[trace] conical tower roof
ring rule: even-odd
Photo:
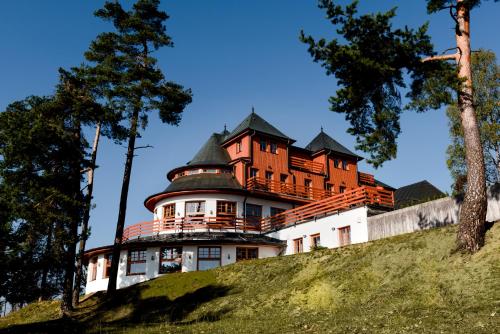
[[[226,150],[221,147],[221,143],[227,133],[220,134],[214,133],[201,148],[191,160],[187,164],[188,166],[209,165],[226,165],[230,162],[230,157]]]

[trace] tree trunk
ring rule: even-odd
[[[72,301],[72,295],[74,283],[76,248],[78,240],[78,226],[81,218],[80,214],[81,206],[71,203],[71,221],[69,224],[66,255],[65,266],[65,274],[63,284],[63,289],[61,306],[61,310],[64,315],[73,310]],[[73,188],[72,191],[75,196],[74,200],[80,203],[81,171],[81,161],[78,151],[78,156],[73,157],[72,166],[72,177],[68,180]],[[74,149],[79,151],[81,144],[81,126],[78,113],[76,113],[74,123]]]
[[[45,300],[47,297],[47,280],[49,269],[50,269],[52,249],[53,222],[51,222],[48,229],[47,238],[47,243],[45,249],[45,253],[43,261],[42,278],[41,277],[40,290],[39,301]]]
[[[97,151],[100,137],[101,125],[99,122],[96,127],[95,135],[91,155],[90,168],[87,175],[87,194],[85,202],[82,225],[81,236],[79,244],[79,252],[77,258],[75,277],[75,285],[73,289],[73,306],[78,306],[79,302],[79,297],[81,290],[82,275],[83,269],[83,256],[85,249],[86,241],[88,237],[88,226],[90,215],[92,199],[94,175],[96,164]]]
[[[461,209],[459,218],[460,222],[457,238],[457,242],[458,248],[471,252],[475,252],[481,248],[484,244],[485,225],[487,202],[485,175],[485,168],[483,150],[476,116],[473,103],[470,40],[470,8],[463,2],[466,0],[457,0],[457,19],[458,23],[456,36],[456,40],[460,55],[458,62],[459,77],[464,79],[461,89],[458,94],[458,103],[461,113],[461,122],[463,127],[467,169],[467,186],[464,200]]]
[[[134,153],[138,122],[139,113],[139,109],[135,108],[131,119],[131,123],[128,146],[122,186],[117,224],[113,248],[112,259],[107,291],[109,297],[116,291],[118,267],[120,259],[120,252],[126,214],[128,193]]]

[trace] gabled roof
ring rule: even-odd
[[[225,141],[229,140],[235,137],[243,132],[247,130],[253,130],[276,137],[285,139],[286,140],[295,141],[284,134],[279,130],[254,112],[253,112],[248,116],[226,137]]]
[[[317,152],[324,149],[330,150],[339,153],[355,157],[361,160],[362,158],[345,147],[321,130],[321,132],[304,148],[313,152]]]
[[[426,180],[424,180],[419,182],[402,187],[397,189],[394,194],[395,198],[395,207],[400,208],[421,203],[446,196],[446,195],[433,185]]]
[[[375,183],[377,186],[381,186],[387,189],[391,190],[395,190],[397,189],[377,179],[375,179]]]
[[[191,161],[186,164],[189,166],[214,165],[226,165],[230,162],[230,157],[227,151],[220,146],[221,143],[225,136],[225,133],[222,134],[214,133],[196,154]]]

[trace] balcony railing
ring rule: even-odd
[[[179,233],[186,232],[212,232],[216,231],[245,232],[260,232],[260,220],[231,217],[189,217],[187,218],[169,218],[151,221],[142,222],[126,227],[123,234],[123,241],[136,238],[152,236],[157,235],[163,232]]]
[[[262,219],[261,226],[261,231],[268,231],[290,225],[308,221],[334,213],[350,209],[357,206],[370,204],[384,207],[393,208],[394,204],[393,192],[374,187],[364,186],[335,195],[325,199],[301,206],[297,208],[288,210],[276,215]]]
[[[360,172],[358,172],[358,180],[360,184],[373,185],[375,185],[375,180],[374,175],[366,173]]]
[[[318,173],[323,174],[324,172],[324,165],[320,163],[301,158],[295,157],[290,157],[290,163],[291,167],[306,170],[314,173]]]
[[[337,194],[293,209],[288,210],[276,215],[260,219],[250,218],[224,217],[204,217],[170,218],[139,223],[125,228],[123,236],[123,242],[131,239],[158,235],[163,232],[177,233],[186,232],[209,232],[213,231],[230,232],[250,232],[264,233],[272,230],[282,228],[294,224],[305,222],[334,213],[354,208],[361,205],[375,205],[389,208],[393,208],[394,204],[393,192],[377,187],[363,186],[353,190],[347,191],[341,194]]]
[[[250,177],[247,182],[247,189],[253,191],[269,192],[278,194],[283,196],[290,197],[297,197],[302,199],[311,200],[318,200],[326,198],[332,195],[331,192],[321,189],[277,181],[256,177]]]

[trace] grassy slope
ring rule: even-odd
[[[68,331],[147,333],[370,333],[500,333],[500,223],[496,223],[487,233],[487,245],[474,256],[453,253],[456,226],[394,237],[376,242],[333,250],[323,250],[305,254],[244,262],[210,271],[168,275],[121,291],[111,302],[103,303],[98,296],[90,297],[75,314],[73,319],[58,319],[57,302],[35,303],[1,320],[0,327],[9,332],[51,332],[63,327]]]

